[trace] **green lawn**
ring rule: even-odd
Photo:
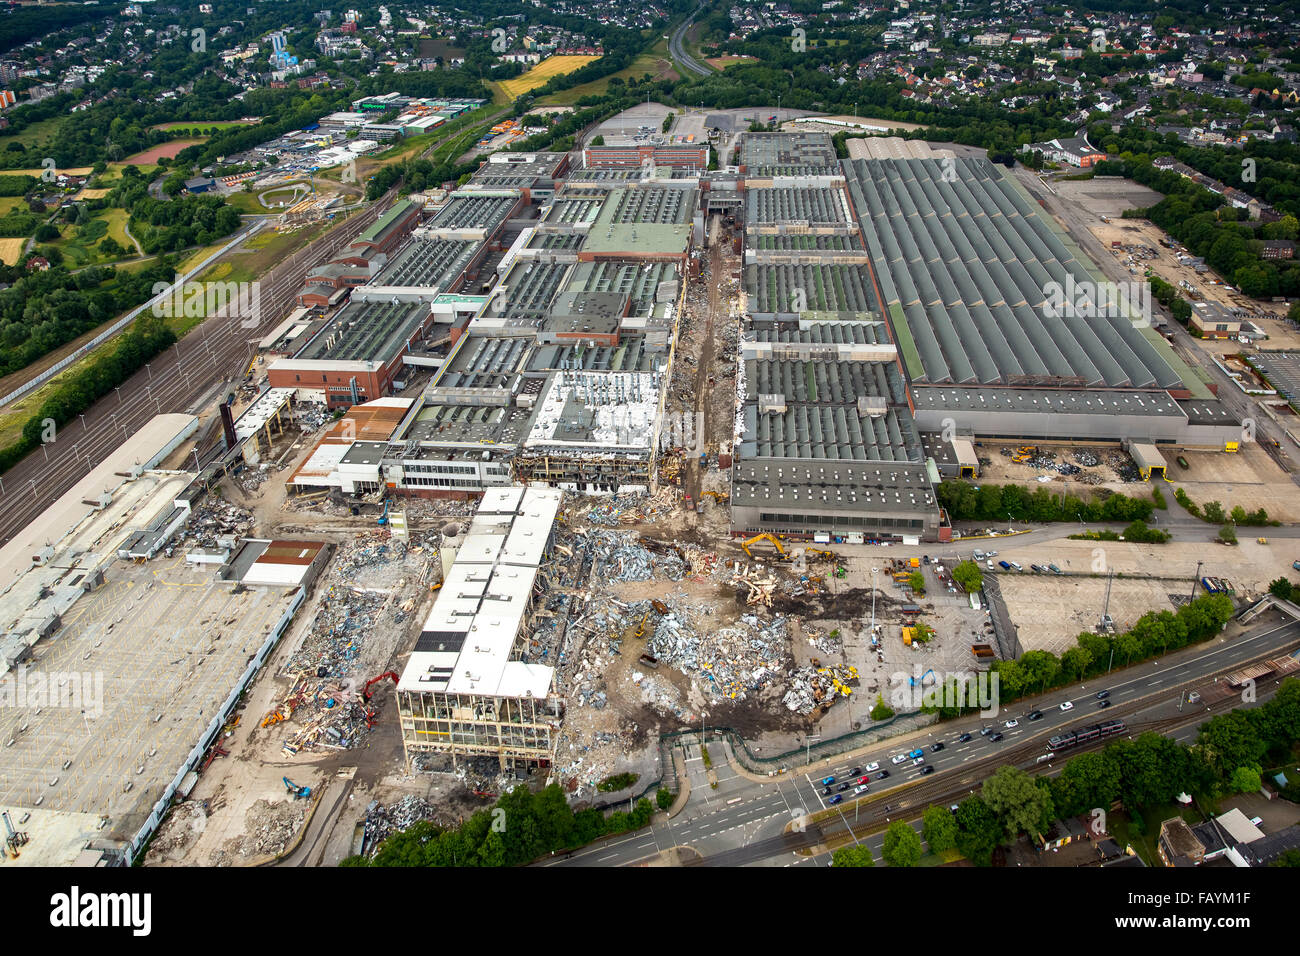
[[[64,116],[56,116],[33,124],[22,131],[8,136],[0,137],[0,144],[5,146],[13,142],[18,142],[29,148],[43,141],[54,133],[57,129],[68,117]]]
[[[245,121],[213,121],[182,121],[159,124],[150,128],[185,134],[204,135],[213,129],[223,130],[235,127],[255,125]]]

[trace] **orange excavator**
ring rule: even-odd
[[[400,679],[398,674],[392,671],[389,671],[370,679],[364,686],[362,694],[363,700],[367,702],[371,699],[372,695],[371,690],[372,686],[386,679],[391,679],[396,687]]]

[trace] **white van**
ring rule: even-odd
[[[1023,570],[1022,566],[1017,563],[1013,561],[1008,561],[1012,568],[1018,572]]]

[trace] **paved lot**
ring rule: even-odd
[[[108,572],[104,586],[80,599],[66,616],[58,641],[40,644],[29,672],[70,676],[62,704],[4,712],[1,737],[15,742],[6,748],[0,786],[0,806],[33,807],[79,813],[101,813],[112,817],[114,837],[130,838],[136,831],[228,694],[253,653],[290,602],[285,590],[247,589],[238,594],[231,583],[219,581],[211,569],[192,570],[181,555],[139,566],[118,562]],[[78,673],[83,691],[75,701],[71,694]]]

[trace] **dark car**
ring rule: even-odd
[[[934,772],[935,769],[933,765],[926,765],[921,768],[921,775],[927,775]]]
[[[1102,690],[1096,694],[1096,699],[1103,700],[1109,698],[1110,694],[1110,690]]]
[[[844,798],[842,794],[835,794],[829,798],[828,803],[830,805],[834,805],[842,802]]]
[[[933,752],[939,752],[945,748],[945,744],[942,742],[937,742],[932,745],[931,750]]]
[[[836,788],[837,792],[843,792],[850,788],[853,784],[849,782],[842,783]]]
[[[1106,708],[1110,706],[1112,702],[1108,699],[1103,699],[1098,702],[1098,708]]]
[[[822,789],[821,794],[823,796],[830,796],[832,791],[831,791],[830,787],[826,787]]]
[[[890,771],[886,770],[881,770],[877,777],[878,780],[882,780],[890,776]]]
[[[1044,715],[1040,710],[1032,710],[1027,716],[1027,720],[1034,721],[1042,719]]]
[[[963,733],[957,738],[957,742],[960,743],[968,742],[972,739],[972,735],[969,733]]]
[[[1004,740],[1004,735],[1000,732],[995,732],[989,737],[990,741],[994,742],[998,742]]]
[[[994,732],[991,727],[982,727],[980,731],[981,736],[988,736]]]
[[[863,772],[861,767],[854,767],[849,771],[848,776],[851,777],[855,777],[860,776]]]

